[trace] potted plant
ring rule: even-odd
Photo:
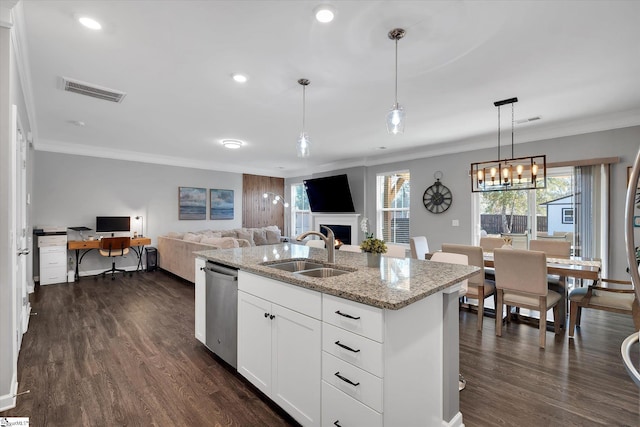
[[[373,237],[373,233],[368,233],[368,220],[365,216],[361,223],[361,228],[364,233],[366,238],[360,243],[360,249],[367,254],[368,265],[371,267],[378,267],[380,263],[380,258],[382,254],[387,252],[387,247],[384,241]]]

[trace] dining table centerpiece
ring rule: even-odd
[[[368,220],[365,216],[361,222],[361,228],[366,238],[360,243],[360,249],[367,254],[367,263],[369,267],[380,267],[381,254],[388,252],[387,251],[387,247],[384,241],[373,237],[373,233],[368,233]]]

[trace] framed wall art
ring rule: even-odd
[[[183,187],[179,187],[179,220],[206,220],[206,188]]]
[[[210,189],[210,220],[232,220],[234,217],[234,190],[216,189]]]

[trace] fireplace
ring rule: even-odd
[[[336,238],[341,240],[345,244],[358,244],[359,219],[360,214],[340,214],[318,213],[312,213],[313,223],[313,229],[322,232],[319,225],[323,225],[331,228],[334,233]]]
[[[351,225],[340,225],[320,224],[320,228],[322,233],[326,235],[326,230],[322,229],[322,226],[325,226],[331,229],[333,232],[336,240],[340,240],[344,244],[352,244],[351,235]]]

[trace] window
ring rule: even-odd
[[[385,242],[407,244],[409,243],[410,207],[410,172],[397,172],[377,176],[376,194],[377,206],[376,237],[384,240]]]
[[[573,219],[574,213],[573,208],[563,208],[562,211],[562,223],[565,224],[573,224]]]
[[[293,238],[307,231],[311,230],[312,225],[311,218],[311,212],[306,192],[303,183],[291,185],[291,230]]]

